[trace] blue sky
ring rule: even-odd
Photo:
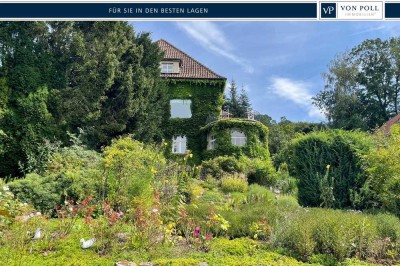
[[[148,21],[144,22],[132,22],[137,32],[151,32],[153,40],[164,39],[176,46],[219,74],[226,77],[229,81],[233,78],[239,87],[243,87],[247,90],[254,109],[263,114],[268,114],[274,119],[278,120],[283,116],[292,121],[311,121],[315,122],[324,121],[324,117],[318,109],[312,105],[312,97],[325,86],[321,74],[327,71],[328,64],[336,55],[352,48],[366,39],[378,38],[385,39],[393,36],[397,36],[400,29],[400,22],[251,22],[230,22],[186,21],[175,22],[171,21],[163,22]]]

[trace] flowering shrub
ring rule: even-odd
[[[151,146],[145,146],[144,144],[134,140],[128,136],[113,141],[112,145],[105,148],[103,165],[105,172],[105,186],[104,191],[107,195],[107,199],[111,204],[126,212],[131,206],[133,200],[139,200],[144,207],[148,208],[153,205],[153,183],[155,174],[164,168],[165,164],[165,159],[159,149]]]
[[[170,241],[174,230],[173,226],[170,226],[170,230],[166,236],[166,230],[161,219],[161,212],[159,202],[159,197],[156,192],[154,199],[155,204],[150,208],[145,208],[143,204],[138,203],[136,209],[130,211],[130,219],[132,223],[132,233],[131,244],[137,249],[141,251],[147,251],[155,245],[164,242],[168,236]]]
[[[264,240],[264,241],[268,239],[271,233],[272,228],[271,227],[268,223],[266,217],[262,217],[264,218],[262,220],[257,222],[253,222],[250,228],[250,232],[253,234],[253,238],[256,239]]]
[[[187,238],[188,241],[192,240],[191,239],[191,235],[194,230],[192,230],[196,227],[195,222],[189,214],[188,211],[183,208],[182,207],[179,211],[179,215],[177,221],[178,233],[183,236]]]
[[[242,176],[235,174],[237,175],[228,175],[222,178],[221,181],[221,188],[225,193],[234,192],[246,192],[248,188],[248,184],[246,178]]]
[[[1,179],[0,180],[0,231],[2,231],[1,229],[12,223],[14,219],[17,215],[21,214],[21,209],[24,205],[19,202],[19,201],[15,199],[13,194]]]
[[[62,238],[69,234],[79,218],[84,217],[85,219],[85,223],[90,224],[91,220],[92,220],[92,216],[95,210],[95,206],[89,204],[92,200],[92,196],[86,198],[80,203],[76,203],[72,200],[65,200],[64,205],[58,206],[56,209],[57,216],[59,219],[59,226]]]

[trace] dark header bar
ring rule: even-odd
[[[400,18],[400,3],[385,3],[385,18]]]
[[[0,3],[0,19],[45,19],[49,18],[70,19],[88,19],[92,18],[117,19],[155,19],[166,18],[170,19],[189,18],[242,18],[247,19],[256,18],[279,19],[277,18],[290,19],[295,19],[299,18],[308,19],[317,19],[317,3]]]

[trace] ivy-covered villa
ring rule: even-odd
[[[160,48],[164,53],[164,57],[161,63],[161,76],[167,81],[169,100],[169,118],[167,122],[165,136],[170,144],[169,150],[172,156],[178,156],[186,153],[190,150],[195,161],[221,155],[242,154],[252,157],[268,157],[268,128],[255,120],[251,113],[247,119],[232,118],[228,112],[222,110],[224,89],[226,85],[226,78],[216,73],[170,43],[162,39],[157,42]]]

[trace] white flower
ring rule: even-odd
[[[157,213],[158,211],[158,209],[154,208],[152,210],[153,213]]]
[[[9,187],[7,186],[3,186],[3,190],[5,191],[9,191]]]
[[[37,216],[41,216],[41,212],[36,212],[35,216],[36,215]]]

